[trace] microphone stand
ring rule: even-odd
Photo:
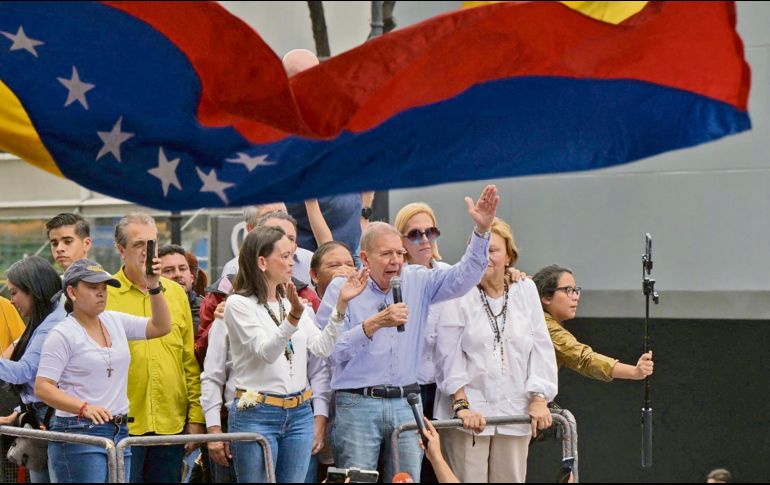
[[[659,294],[654,290],[655,279],[651,278],[651,274],[653,266],[652,255],[652,238],[650,234],[646,232],[645,239],[645,252],[642,257],[643,292],[646,298],[646,305],[644,327],[644,352],[645,354],[651,350],[649,331],[650,300],[652,299],[655,304],[659,304]],[[642,453],[641,466],[649,469],[652,465],[652,412],[649,376],[645,378],[645,390],[643,407],[641,412],[642,418]]]

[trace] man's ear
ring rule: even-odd
[[[92,238],[91,237],[87,237],[83,239],[83,243],[85,248],[86,256],[90,250],[91,249],[93,244],[92,242]]]
[[[367,251],[361,250],[360,254],[360,258],[362,265],[362,267],[369,268],[369,264],[368,259],[366,252]]]
[[[117,243],[115,243],[115,246],[119,253],[121,258],[121,260],[125,261],[126,257],[126,250],[124,247]]]

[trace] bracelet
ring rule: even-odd
[[[362,321],[361,324],[364,335],[372,342],[373,336],[369,336],[366,331],[365,325],[365,321]]]
[[[78,413],[78,418],[84,417],[84,413],[87,406],[88,406],[88,402],[85,402],[84,400],[84,402],[81,406]]]
[[[158,286],[155,288],[149,289],[148,293],[153,296],[156,295],[160,294],[164,289],[163,285],[159,282]]]
[[[292,318],[298,321],[299,321],[302,315],[302,313],[299,317],[294,315],[294,314],[290,312],[289,315]]]
[[[470,409],[470,407],[469,402],[465,399],[458,399],[453,402],[452,406],[452,410],[455,417],[456,417],[460,410],[466,410]]]

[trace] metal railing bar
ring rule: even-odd
[[[73,433],[68,433],[30,429],[8,426],[0,426],[0,435],[39,439],[43,440],[79,444],[88,444],[104,447],[107,453],[108,467],[108,480],[112,483],[118,482],[117,471],[117,465],[118,463],[116,446],[112,440],[108,438],[98,437]]]
[[[236,433],[228,433],[185,435],[151,436],[142,436],[130,437],[120,442],[116,448],[118,483],[124,483],[125,477],[125,461],[122,450],[130,446],[159,446],[192,443],[202,443],[222,441],[255,441],[261,445],[263,452],[264,464],[268,483],[275,483],[276,479],[270,445],[264,436],[258,433],[240,432]]]

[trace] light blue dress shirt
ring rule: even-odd
[[[41,401],[34,396],[34,389],[42,348],[50,330],[57,324],[65,319],[66,315],[63,303],[59,302],[56,307],[43,321],[33,333],[26,349],[19,361],[12,361],[8,359],[0,359],[0,380],[15,385],[24,385],[20,397],[25,404]]]
[[[379,312],[385,305],[393,303],[392,290],[383,292],[371,278],[363,292],[349,303],[343,329],[330,360],[333,367],[332,390],[368,387],[379,385],[404,386],[417,382],[425,340],[424,333],[430,305],[462,296],[480,282],[488,263],[488,240],[474,233],[467,249],[460,263],[448,268],[430,270],[420,265],[406,265],[401,272],[403,302],[407,305],[409,316],[403,333],[399,333],[395,327],[384,328],[377,331],[371,340],[363,332],[362,322]],[[327,289],[317,315],[317,324],[323,328],[335,310],[340,288],[345,280],[337,277]]]

